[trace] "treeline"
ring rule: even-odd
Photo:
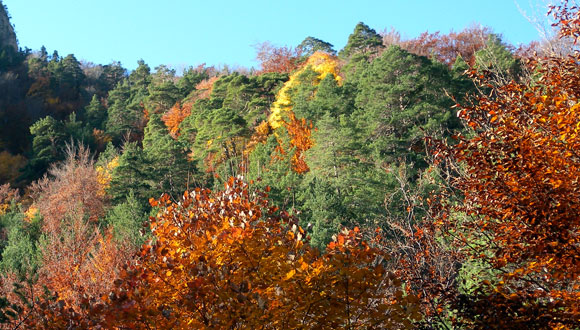
[[[577,256],[579,224],[576,214],[575,151],[577,61],[543,51],[538,43],[516,49],[487,28],[468,28],[461,32],[425,34],[405,41],[393,30],[381,34],[360,22],[339,52],[326,42],[309,36],[297,47],[277,47],[267,42],[257,47],[258,69],[234,71],[201,65],[179,73],[163,65],[153,70],[143,61],[130,73],[117,62],[106,65],[79,62],[72,54],[62,58],[57,52],[4,49],[0,61],[0,121],[0,184],[1,267],[3,293],[1,320],[6,328],[208,328],[369,328],[573,328],[578,325],[579,271]],[[555,7],[562,39],[578,36],[577,10]]]
[[[458,39],[454,50],[436,50],[432,41],[421,47],[421,41],[393,44],[384,44],[389,40],[362,23],[357,25],[346,46],[336,57],[332,45],[311,36],[296,48],[278,48],[266,43],[258,49],[259,58],[263,61],[261,70],[249,74],[223,71],[203,66],[188,69],[179,77],[174,70],[161,66],[152,73],[150,67],[141,60],[137,69],[129,73],[118,63],[106,65],[81,64],[72,54],[62,58],[56,52],[50,57],[44,48],[38,53],[20,53],[21,60],[5,71],[17,72],[7,84],[21,88],[5,94],[1,143],[4,168],[0,176],[15,187],[24,188],[44,175],[51,165],[65,159],[65,144],[84,144],[99,158],[99,167],[104,169],[114,159],[116,166],[107,170],[111,181],[107,191],[114,205],[125,202],[130,192],[148,210],[148,199],[169,192],[176,200],[187,187],[217,187],[229,177],[240,175],[259,186],[271,188],[270,198],[278,205],[298,214],[304,228],[310,224],[313,242],[322,247],[343,225],[382,224],[388,212],[401,214],[406,212],[401,202],[399,176],[403,175],[405,184],[415,185],[428,167],[423,137],[444,138],[457,133],[461,126],[451,107],[468,93],[475,93],[475,86],[463,73],[470,65],[487,70],[491,64],[501,76],[518,79],[520,65],[511,48],[486,29],[471,30],[445,37]],[[401,45],[420,53],[430,51],[431,59],[404,50]],[[452,51],[457,55],[453,62],[447,59]],[[387,192],[392,195],[385,206]]]

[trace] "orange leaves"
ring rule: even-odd
[[[289,121],[285,121],[284,124],[290,137],[290,145],[295,148],[295,150],[291,160],[294,171],[298,173],[304,173],[309,171],[309,168],[304,159],[304,152],[311,148],[313,146],[313,142],[311,139],[312,123],[307,123],[306,119],[297,119],[292,111],[288,111]]]
[[[190,115],[193,104],[189,101],[182,106],[178,101],[169,111],[162,116],[163,121],[169,130],[171,136],[176,139],[179,137],[179,127],[182,121]]]
[[[479,322],[524,328],[569,327],[580,314],[575,298],[580,277],[580,265],[577,260],[580,231],[580,189],[578,178],[580,174],[580,138],[578,134],[580,93],[579,89],[580,55],[576,53],[568,58],[549,58],[539,63],[541,78],[535,85],[529,86],[513,82],[504,86],[494,88],[489,97],[481,96],[475,108],[463,108],[462,115],[475,130],[473,138],[463,139],[449,151],[452,157],[460,161],[464,172],[456,182],[464,197],[463,203],[453,211],[470,215],[464,225],[466,233],[460,240],[462,245],[470,247],[473,258],[483,263],[490,273],[496,274],[491,282],[503,283],[493,289],[483,288],[469,313],[477,313]],[[579,38],[580,24],[569,19],[578,16],[578,10],[568,11],[566,5],[556,8],[562,35]]]
[[[253,151],[257,144],[264,143],[272,132],[272,128],[268,122],[264,120],[257,127],[256,125],[255,131],[250,140],[246,146],[244,150],[244,154],[249,154]]]
[[[569,8],[568,2],[569,1],[565,0],[562,5],[558,6],[551,5],[549,10],[548,15],[552,14],[557,21],[554,25],[559,27],[561,29],[559,31],[560,37],[568,37],[573,38],[576,43],[580,37],[580,13],[576,7]]]
[[[398,284],[386,278],[384,268],[375,261],[387,257],[378,250],[370,248],[360,238],[359,230],[345,231],[337,247],[322,255],[301,240],[304,232],[286,212],[274,213],[262,193],[248,191],[247,185],[232,178],[227,183],[224,191],[214,193],[204,189],[197,189],[187,194],[179,204],[158,201],[164,206],[152,221],[156,241],[152,247],[143,249],[138,263],[124,275],[119,288],[109,301],[109,313],[117,313],[107,325],[141,329],[152,323],[161,328],[189,329],[244,328],[333,329],[351,326],[355,328],[385,328],[400,327],[412,317],[413,303],[402,298],[398,301],[392,294],[398,290]]]
[[[291,270],[286,274],[285,279],[288,280],[292,278],[296,273],[296,270],[293,269]]]

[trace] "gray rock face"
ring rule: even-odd
[[[9,20],[8,12],[2,2],[0,0],[0,49],[7,46],[14,48],[16,50],[18,50],[17,38],[12,25]]]

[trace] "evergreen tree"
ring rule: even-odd
[[[108,191],[114,203],[119,204],[126,201],[131,191],[133,192],[134,196],[143,207],[148,207],[148,199],[154,197],[159,197],[154,195],[153,191],[156,186],[155,178],[153,178],[152,167],[149,161],[145,156],[141,147],[138,146],[136,142],[128,142],[124,144],[122,152],[119,158],[118,165],[113,171],[109,190]]]
[[[111,62],[113,63],[102,66],[102,72],[98,79],[97,86],[98,86],[98,90],[97,94],[101,97],[105,97],[109,91],[115,88],[122,81],[127,78],[127,69],[123,68],[120,62]]]
[[[0,224],[3,230],[7,235],[6,240],[2,242],[0,269],[1,272],[14,272],[19,275],[32,274],[38,265],[38,251],[37,246],[41,231],[41,217],[37,215],[32,219],[26,220],[24,215],[19,206],[13,204],[7,213],[0,215]]]
[[[318,51],[324,52],[332,55],[336,55],[336,51],[333,49],[333,45],[320,39],[309,36],[302,41],[296,48],[301,50],[303,56],[308,57]]]
[[[96,94],[92,97],[91,101],[87,107],[85,107],[85,116],[88,127],[98,129],[103,129],[105,124],[107,120],[107,110],[102,104],[97,95]]]
[[[190,172],[190,166],[188,163],[184,147],[170,136],[167,129],[161,120],[159,114],[151,114],[149,121],[145,129],[145,135],[143,141],[143,153],[145,157],[150,165],[150,181],[154,183],[151,197],[157,196],[163,193],[168,193],[177,200],[185,190],[187,186]]]
[[[424,150],[423,136],[442,137],[448,135],[450,130],[459,128],[459,122],[452,109],[453,101],[446,93],[446,89],[452,85],[452,78],[448,68],[444,65],[426,58],[408,53],[397,46],[390,46],[381,56],[374,60],[364,72],[359,82],[359,92],[356,98],[356,115],[360,126],[365,132],[371,154],[379,162],[390,164],[400,161],[406,162],[417,168],[426,168],[426,163],[423,158]]]
[[[375,52],[377,48],[382,47],[382,38],[376,31],[360,21],[355,27],[354,31],[349,37],[347,43],[343,49],[339,52],[339,56],[343,58],[349,58],[358,53]]]
[[[507,45],[502,41],[499,35],[495,34],[490,34],[484,48],[475,53],[475,66],[480,72],[487,71],[493,76],[492,82],[493,81],[497,84],[506,84],[512,80],[518,81],[519,78],[522,73],[522,65],[519,59],[514,56]]]
[[[28,165],[25,169],[24,177],[30,180],[38,179],[47,169],[50,163],[63,159],[63,151],[61,148],[66,140],[66,130],[62,122],[58,121],[51,116],[47,116],[34,123],[30,128],[30,132],[33,136],[32,147],[32,156]]]
[[[66,134],[70,140],[83,144],[93,145],[93,140],[92,131],[90,127],[83,125],[83,122],[77,120],[76,112],[71,113],[66,121],[64,121],[64,125]]]
[[[132,190],[130,190],[125,201],[117,205],[110,209],[106,217],[106,223],[113,228],[113,233],[116,240],[121,243],[127,243],[134,247],[140,247],[145,241],[147,237],[140,232],[145,229],[143,222],[148,217],[145,209],[137,198]]]
[[[187,97],[189,94],[195,90],[197,85],[204,80],[209,79],[208,69],[199,67],[197,68],[190,67],[184,71],[182,77],[177,81],[176,85],[179,90],[181,94]]]
[[[164,113],[168,111],[182,96],[177,86],[170,80],[162,82],[150,84],[148,90],[149,96],[147,102],[149,105],[148,109],[156,113]]]
[[[152,80],[151,76],[150,67],[142,60],[138,60],[138,67],[132,72],[130,74],[128,79],[132,89],[147,89]]]
[[[303,204],[301,220],[304,225],[311,223],[313,227],[312,238],[321,246],[330,241],[331,236],[337,233],[341,226],[353,226],[374,227],[384,216],[385,212],[383,203],[387,188],[388,175],[385,170],[377,166],[365,156],[363,145],[363,133],[348,116],[343,115],[339,118],[328,112],[317,122],[317,128],[313,134],[314,146],[306,152],[306,160],[311,170],[305,176],[301,188],[300,200]]]
[[[109,92],[108,103],[109,103],[108,114],[106,125],[106,132],[113,137],[115,141],[119,141],[123,135],[137,129],[137,124],[140,120],[143,114],[129,107],[131,96],[131,92],[128,81],[126,80],[116,86],[117,87]]]

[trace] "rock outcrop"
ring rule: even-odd
[[[13,27],[10,22],[8,13],[5,6],[0,0],[0,49],[7,47],[11,47],[15,50],[18,50],[17,38]]]

